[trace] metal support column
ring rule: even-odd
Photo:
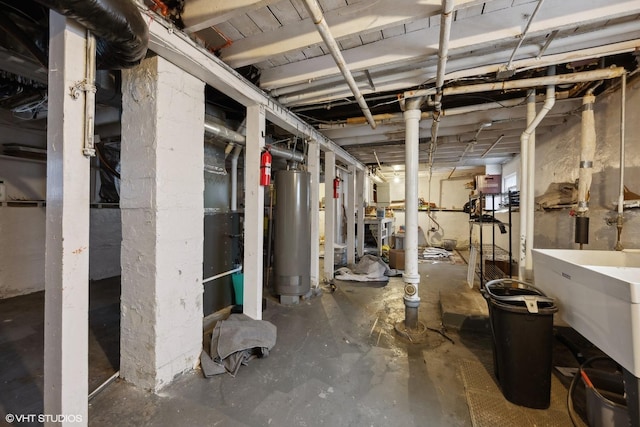
[[[349,166],[349,173],[346,182],[346,189],[347,205],[346,209],[347,215],[347,264],[355,264],[355,197],[356,193],[355,182],[355,174],[356,170],[355,166]]]

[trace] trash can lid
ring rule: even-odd
[[[555,300],[544,295],[544,293],[529,283],[514,279],[506,279],[497,279],[486,283],[485,286],[486,295],[490,298],[496,301],[510,303],[519,302],[523,302],[529,313],[537,314],[539,311],[538,303],[553,304]],[[494,292],[498,289],[507,290],[514,289],[520,290],[516,294],[506,295],[499,295]],[[511,285],[515,283],[518,287],[509,286],[505,286],[505,284]]]

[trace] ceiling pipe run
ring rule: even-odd
[[[324,18],[323,13],[317,0],[305,0],[304,2],[307,9],[315,24],[318,31],[330,52],[353,94],[363,112],[363,113],[371,127],[375,130],[376,124],[372,117],[370,110],[351,73],[347,66],[343,56],[337,43],[330,31],[328,24]]]
[[[450,87],[443,89],[443,96],[496,91],[503,91],[513,89],[526,89],[551,85],[559,85],[575,83],[588,82],[604,79],[610,79],[619,77],[625,73],[625,69],[621,67],[612,67],[605,69],[600,69],[576,73],[531,78],[490,83],[484,83],[464,86]],[[420,90],[408,91],[403,94],[403,98],[410,98],[422,96],[432,96],[436,94],[436,88],[429,88]]]

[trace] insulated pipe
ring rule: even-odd
[[[138,64],[145,57],[149,40],[148,28],[139,11],[136,2],[129,0],[35,0],[40,4],[63,15],[74,19],[91,31],[97,38],[97,50],[98,58],[97,65],[99,69],[119,69],[130,68]]]
[[[242,145],[235,145],[233,153],[231,159],[231,195],[230,208],[232,212],[237,212],[237,197],[238,175],[238,159],[242,149]]]
[[[330,52],[346,81],[356,100],[361,108],[371,127],[375,129],[376,125],[371,115],[369,108],[352,75],[348,68],[338,45],[331,33],[329,27],[324,18],[323,13],[317,0],[305,0],[304,2],[307,9],[315,24],[318,31]]]
[[[595,155],[596,143],[594,111],[595,96],[591,93],[587,93],[583,98],[583,104],[581,130],[580,159],[579,168],[578,197],[578,206],[577,211],[580,216],[587,215],[588,207],[589,192],[592,180],[593,166],[593,160]]]
[[[531,274],[532,266],[531,249],[533,245],[533,221],[534,199],[533,188],[535,168],[535,157],[529,158],[531,153],[535,153],[535,147],[529,148],[530,138],[538,125],[552,108],[555,103],[555,87],[552,83],[547,86],[545,101],[540,112],[536,116],[535,111],[535,98],[532,90],[529,93],[527,115],[528,126],[521,136],[521,180],[520,187],[521,191],[520,204],[520,233],[519,280],[526,280],[526,276]],[[549,68],[549,74],[555,74],[555,65]],[[529,226],[528,219],[531,219],[531,226]],[[551,75],[549,77],[555,77]]]
[[[621,76],[621,104],[620,139],[620,189],[618,201],[617,232],[617,241],[614,249],[620,251],[624,248],[621,243],[621,236],[623,225],[624,193],[624,174],[625,152],[625,127],[626,105],[626,73]]]
[[[531,78],[491,83],[485,83],[453,87],[443,88],[443,96],[494,91],[500,91],[512,89],[527,89],[536,87],[574,83],[587,82],[604,79],[610,79],[619,77],[625,73],[625,69],[621,67],[613,67],[606,69],[600,69],[576,73]],[[408,91],[404,93],[404,98],[411,98],[421,96],[432,96],[436,94],[436,88],[429,88],[420,90]]]
[[[424,102],[422,98],[410,100],[406,105],[407,109],[404,113],[406,130],[405,151],[405,253],[405,267],[403,275],[404,287],[405,319],[405,327],[409,330],[416,330],[418,326],[418,311],[420,300],[418,289],[420,278],[418,270],[418,197],[419,123],[421,116],[420,105]]]

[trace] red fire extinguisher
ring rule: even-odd
[[[333,181],[333,197],[334,199],[338,199],[339,197],[339,192],[340,180],[337,176]]]
[[[270,153],[268,148],[261,153],[260,169],[260,186],[269,186],[271,178],[271,169],[272,157]]]

